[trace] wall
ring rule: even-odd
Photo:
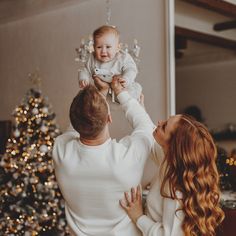
[[[206,119],[206,123],[210,129],[223,129],[227,123],[235,123],[236,117],[236,110],[234,109],[236,97],[235,91],[236,85],[235,77],[236,67],[236,59],[234,51],[224,50],[219,47],[214,47],[211,45],[200,45],[198,49],[195,44],[195,49],[191,48],[191,41],[188,41],[187,49],[183,51],[184,55],[183,58],[178,60],[176,64],[176,95],[177,112],[181,112],[186,106],[196,104],[202,109],[203,115]],[[232,40],[236,40],[236,32],[234,29],[221,31],[214,31],[212,26],[216,23],[228,21],[232,19],[212,11],[207,10],[179,0],[175,0],[175,25],[205,33]],[[236,2],[231,0],[231,4]]]
[[[235,91],[236,85],[235,75],[236,73],[236,60],[232,61],[223,62],[201,65],[192,66],[184,67],[177,67],[176,72],[176,76],[178,79],[178,83],[176,84],[177,98],[176,96],[178,110],[176,112],[181,112],[184,108],[190,105],[196,105],[200,107],[202,111],[203,117],[205,118],[205,122],[210,129],[220,129],[224,128],[227,123],[231,123],[235,124],[236,118],[236,111],[235,107],[236,95]]]
[[[0,120],[11,119],[11,114],[13,110],[20,102],[31,85],[28,79],[28,74],[39,68],[42,78],[42,90],[44,95],[48,97],[57,116],[57,120],[62,130],[66,129],[68,125],[68,111],[71,100],[78,91],[77,72],[77,66],[74,61],[75,55],[75,48],[79,46],[81,38],[88,35],[96,28],[106,22],[106,13],[105,0],[90,0],[79,3],[73,5],[20,20],[8,23],[0,26],[0,85],[1,99]],[[137,38],[142,48],[141,57],[140,72],[137,79],[143,86],[143,90],[145,95],[146,107],[153,120],[162,119],[166,116],[166,93],[165,70],[165,30],[164,25],[165,15],[164,0],[159,1],[153,0],[128,0],[124,1],[120,0],[114,0],[111,5],[112,9],[111,24],[118,26],[121,33],[121,41],[131,44],[134,38]],[[129,127],[118,108],[112,106],[113,117],[112,136],[120,137],[128,132]]]

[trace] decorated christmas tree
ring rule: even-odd
[[[31,88],[19,106],[13,112],[14,119],[12,135],[7,144],[6,148],[6,152],[2,157],[0,165],[1,169],[0,192],[0,235],[22,235],[26,236],[37,235],[69,235],[64,214],[64,201],[60,192],[55,178],[52,157],[52,147],[55,139],[60,133],[55,121],[55,114],[48,103],[47,98],[43,97],[40,89],[36,88]],[[38,80],[34,75],[33,81]]]

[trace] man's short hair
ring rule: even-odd
[[[93,40],[96,41],[94,40],[98,37],[100,37],[107,33],[113,33],[119,40],[119,32],[115,26],[108,25],[104,25],[96,29],[93,33]]]
[[[107,123],[108,115],[108,105],[102,94],[98,90],[94,85],[90,85],[79,91],[79,92],[75,97],[70,107],[70,120],[73,127],[79,133],[81,137],[85,138],[90,139],[96,138],[101,132],[104,128]]]

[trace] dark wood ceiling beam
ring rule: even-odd
[[[227,39],[220,37],[204,33],[196,31],[181,27],[177,26],[175,26],[175,35],[178,36],[184,37],[187,39],[191,39],[191,40],[203,43],[206,43],[211,45],[229,49],[234,50],[236,50],[236,41],[234,40]]]
[[[184,54],[183,52],[176,50],[175,51],[175,57],[176,59],[180,59],[183,58]]]
[[[186,49],[187,47],[187,40],[186,38],[181,36],[175,35],[175,48],[178,50],[182,49]]]
[[[225,30],[232,29],[236,28],[236,20],[232,20],[234,21],[229,21],[220,23],[216,23],[213,27],[214,30],[217,31],[221,31]]]
[[[222,0],[181,0],[190,3],[199,7],[201,7],[205,9],[213,11],[226,16],[229,17],[236,18],[236,5]]]

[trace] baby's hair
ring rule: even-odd
[[[109,25],[104,25],[96,29],[93,33],[93,38],[95,41],[95,38],[100,37],[105,34],[108,33],[113,33],[118,39],[120,34],[119,32],[115,26]]]

